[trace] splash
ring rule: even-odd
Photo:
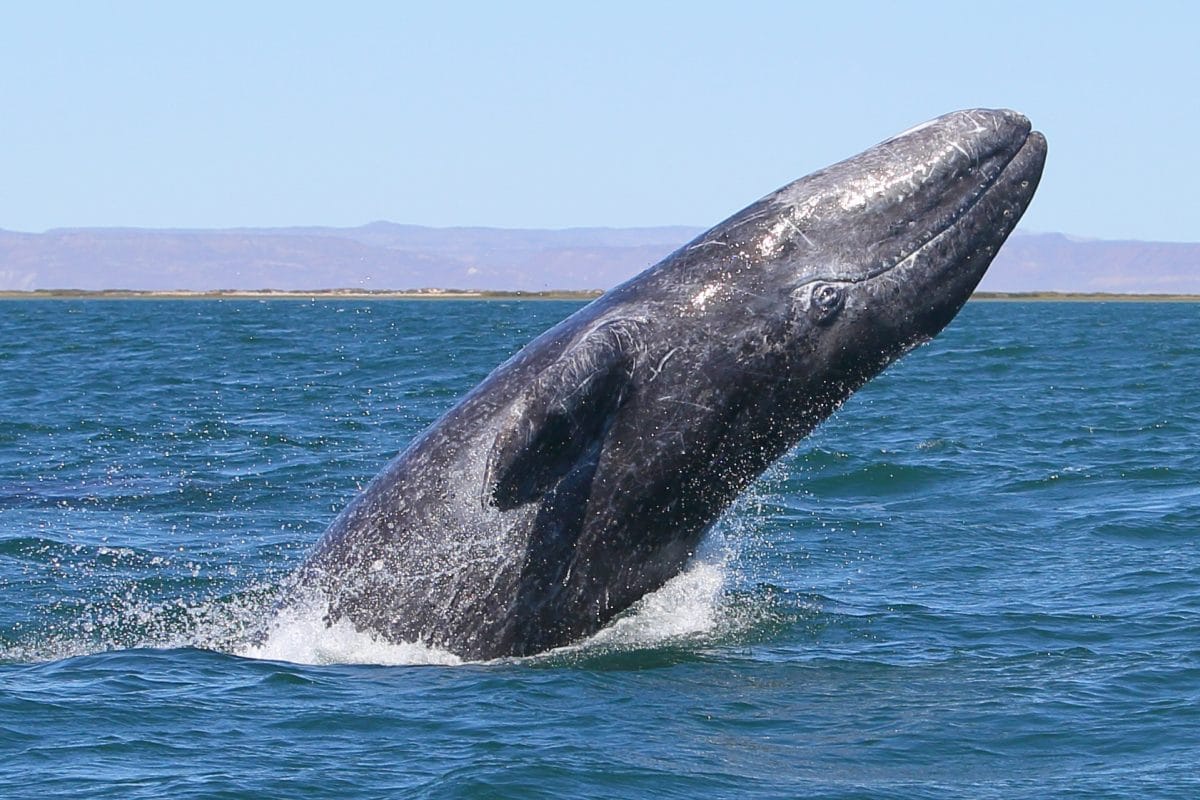
[[[723,539],[719,537],[705,546],[686,570],[646,597],[615,621],[588,639],[526,660],[555,657],[565,653],[644,649],[704,639],[718,629],[725,618],[721,613],[729,574],[730,552]],[[448,651],[418,643],[392,643],[358,630],[344,620],[331,625],[326,622],[327,600],[313,593],[301,601],[278,611],[268,626],[266,637],[261,642],[234,649],[234,654],[245,657],[308,664],[455,665],[467,663]],[[515,659],[498,659],[508,663]]]
[[[449,652],[417,643],[392,643],[358,630],[345,620],[330,625],[325,621],[328,602],[315,594],[276,612],[268,627],[266,637],[260,642],[233,649],[233,654],[248,658],[284,661],[303,664],[454,665],[462,663],[461,659]]]
[[[453,653],[419,643],[392,643],[343,621],[329,625],[327,601],[315,593],[281,606],[279,596],[297,596],[289,578],[254,581],[240,590],[213,595],[166,599],[161,598],[163,574],[158,573],[110,586],[103,600],[58,604],[46,610],[42,623],[13,638],[9,630],[0,640],[0,662],[15,663],[58,660],[108,651],[141,648],[199,648],[252,659],[282,661],[302,664],[457,665],[465,662]],[[752,541],[758,516],[752,499],[741,503],[711,532],[686,570],[646,597],[593,636],[550,652],[515,661],[596,655],[677,647],[702,647],[737,636],[756,622],[732,587],[741,577],[736,568],[747,541]],[[175,574],[182,566],[164,560],[149,566]]]
[[[724,536],[716,535],[708,538],[704,546],[685,570],[655,591],[645,596],[628,611],[585,641],[554,651],[573,650],[586,652],[592,649],[646,649],[707,640],[724,629],[730,620],[727,589],[732,577],[733,551]]]

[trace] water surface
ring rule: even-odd
[[[943,335],[872,382],[765,477],[720,523],[695,568],[590,642],[534,659],[458,665],[420,648],[391,647],[311,619],[291,619],[265,649],[252,644],[280,580],[299,563],[329,521],[385,461],[506,356],[579,305],[561,302],[438,301],[84,301],[0,302],[0,795],[7,797],[887,797],[1198,797],[1200,782],[1200,304],[971,303]]]

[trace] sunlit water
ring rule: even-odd
[[[0,303],[0,797],[1200,797],[1200,392],[1200,304],[970,304],[948,331],[870,384],[774,469],[721,521],[692,568],[594,638],[541,656],[481,664],[323,624],[320,604],[276,614],[277,592],[334,515],[394,452],[521,344],[577,307],[556,302],[10,301]]]

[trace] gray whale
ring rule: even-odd
[[[400,453],[332,523],[299,574],[299,584],[328,598],[328,621],[344,620],[386,641],[425,643],[473,660],[531,654],[585,638],[682,570],[716,517],[766,468],[898,356],[937,334],[959,311],[1032,198],[1044,164],[1046,143],[1023,116],[1011,111],[974,109],[941,116],[766,196],[548,330],[499,367]]]

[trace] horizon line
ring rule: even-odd
[[[152,234],[172,234],[296,232],[308,230],[339,231],[360,231],[374,227],[389,227],[451,232],[457,231],[530,232],[563,233],[589,231],[619,231],[640,232],[677,230],[701,232],[708,229],[702,226],[682,224],[635,225],[627,226],[605,225],[579,225],[563,227],[508,227],[489,225],[432,225],[391,221],[379,219],[353,226],[344,226],[325,224],[295,224],[271,226],[247,225],[220,227],[196,227],[176,226],[164,227],[121,225],[99,226],[59,226],[37,231],[26,231],[0,227],[0,234],[14,234],[22,236],[36,236],[80,232],[134,232]],[[1092,242],[1186,245],[1200,244],[1200,241],[1167,239],[1107,238],[1074,234],[1062,231],[1038,230],[1018,226],[1013,232],[1013,236],[1061,236],[1073,242],[1087,243]]]
[[[68,299],[259,299],[375,299],[542,299],[589,300],[603,295],[605,290],[595,289],[580,290],[562,289],[529,291],[444,288],[433,287],[413,289],[365,289],[344,287],[300,290],[268,289],[164,290],[114,289],[91,290],[72,289],[0,290],[0,300],[41,299],[47,300]],[[1174,293],[1022,291],[1006,292],[984,290],[973,292],[969,299],[988,301],[1091,301],[1200,302],[1200,294]]]

